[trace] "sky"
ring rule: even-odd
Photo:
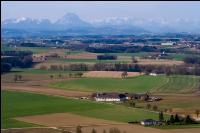
[[[184,18],[191,19],[200,19],[200,1],[142,1],[37,1],[2,1],[1,4],[1,19],[2,21],[9,18],[14,18],[27,17],[37,19],[47,18],[53,22],[65,15],[67,13],[74,13],[78,15],[82,19],[89,22],[96,20],[100,20],[109,18],[114,17],[126,17],[146,19],[155,19],[153,18],[170,19]]]

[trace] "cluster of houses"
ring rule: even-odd
[[[149,94],[145,93],[94,93],[93,92],[92,97],[95,101],[104,102],[117,102],[129,100],[133,100],[136,99],[146,101],[157,101],[161,100],[161,98],[150,96]]]

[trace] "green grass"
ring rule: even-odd
[[[170,76],[167,83],[162,86],[155,91],[162,92],[180,92],[182,93],[193,92],[197,90],[199,84],[198,83],[200,79],[200,77],[196,76],[181,76],[175,75],[177,76]]]
[[[145,76],[141,76],[124,79],[110,78],[83,78],[75,80],[67,81],[60,82],[51,84],[48,86],[52,87],[64,89],[74,90],[85,91],[93,91],[97,92],[98,91],[104,91],[111,92],[115,91],[120,92],[144,92],[148,91],[153,90],[161,86],[167,82],[168,78],[167,78],[163,76],[159,76],[155,77],[149,76],[143,75]]]
[[[192,54],[176,54],[172,53],[168,55],[170,56],[168,57],[170,57],[174,60],[181,61],[185,60],[183,59],[189,56],[193,56],[200,57],[200,55],[194,54],[196,55]]]
[[[1,44],[1,51],[11,51],[15,49],[12,47],[5,46]]]
[[[19,51],[32,51],[34,54],[39,53],[43,53],[48,52],[54,49],[46,47],[20,47],[22,46],[18,47],[14,48],[15,47],[9,47],[1,45],[2,46],[1,51],[12,51],[10,50]]]
[[[196,91],[200,77],[194,76],[168,76],[170,77],[164,76],[150,76],[145,75],[141,76],[124,79],[106,78],[83,78],[75,80],[59,82],[50,84],[49,86],[51,87],[63,89],[74,90],[82,91],[86,91],[103,92],[101,91],[111,92],[115,91],[120,92],[148,92],[146,91],[153,92],[171,92],[176,93],[191,92]]]
[[[100,103],[95,102],[91,101],[84,100],[66,99],[68,98],[57,97],[46,95],[23,92],[5,91],[1,91],[1,103],[2,107],[1,114],[1,127],[3,128],[26,127],[35,126],[37,125],[22,122],[14,120],[13,118],[22,116],[26,116],[44,114],[54,113],[69,112],[85,116],[98,118],[122,122],[126,122],[130,121],[141,120],[147,118],[151,118],[156,119],[158,118],[158,114],[147,111],[140,109],[132,108],[128,108],[124,106],[112,104]]]
[[[40,69],[26,68],[16,68],[12,69],[12,70],[10,74],[65,74],[72,73],[76,73],[76,71],[70,71],[56,70],[44,70]]]

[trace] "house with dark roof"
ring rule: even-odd
[[[93,92],[92,97],[95,101],[109,101],[107,102],[111,101],[109,102],[115,101],[119,101],[132,100],[136,99],[147,100],[149,99],[149,95],[147,94],[143,94],[127,93],[94,93]]]
[[[142,120],[141,123],[140,121],[141,125],[146,126],[151,126],[162,125],[162,122],[160,121],[155,120],[151,119],[144,119],[146,120]]]

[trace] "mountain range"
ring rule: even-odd
[[[112,35],[119,34],[132,34],[155,33],[178,33],[182,32],[193,33],[200,33],[200,20],[195,20],[179,19],[173,20],[155,19],[147,20],[143,19],[123,18],[110,18],[102,20],[95,20],[91,22],[86,22],[81,19],[78,15],[72,13],[68,13],[53,23],[47,19],[40,19],[42,20],[28,18],[8,19],[1,22],[1,33],[6,36],[9,35],[13,35],[13,33],[20,35],[29,33],[31,35],[45,35],[49,34],[70,35],[84,35],[82,34],[88,35],[93,34],[91,35],[98,34]]]

